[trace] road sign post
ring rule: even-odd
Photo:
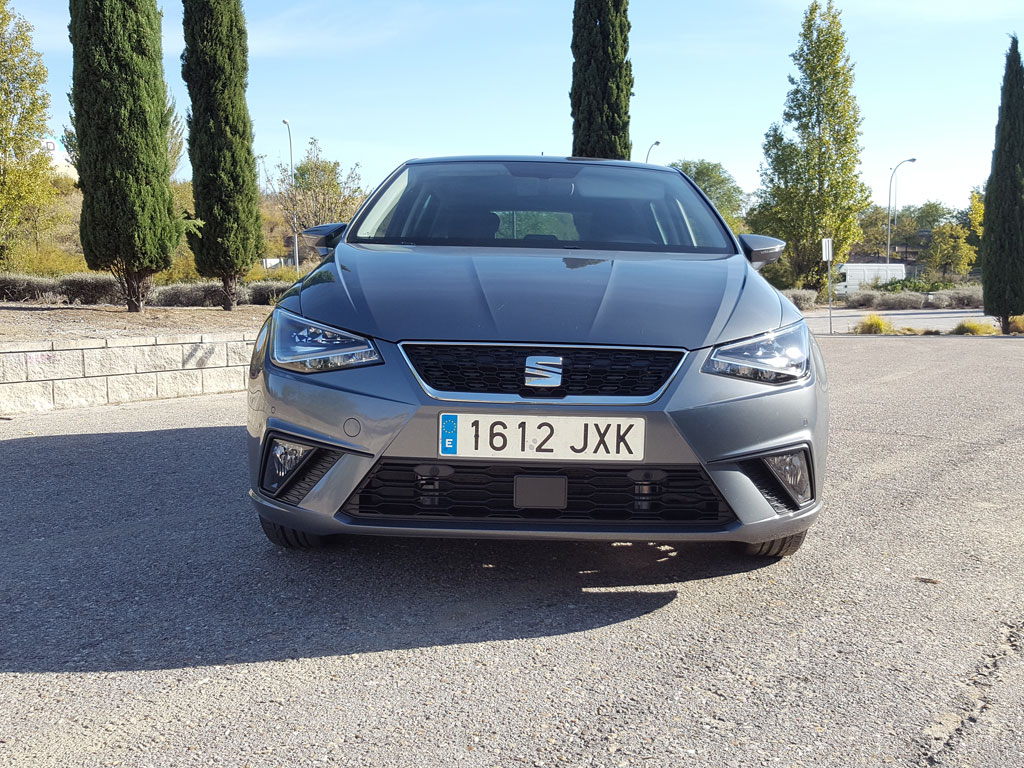
[[[833,259],[833,242],[831,238],[822,238],[822,260],[827,264],[827,286],[829,313],[829,334],[833,335],[832,305],[831,270],[831,263]]]

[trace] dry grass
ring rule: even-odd
[[[892,324],[887,320],[879,315],[873,313],[868,315],[855,327],[854,332],[858,334],[878,335],[879,334],[892,334],[896,332]]]
[[[951,333],[955,335],[973,335],[977,336],[988,335],[995,335],[999,334],[999,330],[989,323],[971,320],[963,320],[955,327]]]

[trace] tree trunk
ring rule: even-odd
[[[233,275],[228,276],[222,276],[223,294],[223,309],[227,311],[232,311],[237,305],[237,277]]]
[[[125,270],[123,282],[128,313],[143,312],[147,289],[146,280],[146,276],[139,272],[132,270]]]
[[[1001,331],[1003,335],[1009,335],[1011,331],[1010,324],[1010,315],[1003,315],[999,317],[1001,325]]]

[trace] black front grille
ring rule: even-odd
[[[615,467],[491,464],[467,462],[435,463],[400,459],[379,461],[339,511],[362,522],[379,521],[419,521],[509,523],[515,522],[599,525],[660,524],[680,530],[723,528],[737,519],[701,466]],[[565,509],[517,509],[512,502],[516,475],[567,477],[567,504]]]
[[[441,392],[502,394],[527,398],[562,398],[568,396],[615,397],[642,397],[654,394],[665,384],[683,357],[681,351],[646,349],[544,346],[459,345],[418,343],[404,345],[403,348],[422,380],[430,387]],[[528,387],[525,383],[526,357],[535,355],[561,357],[563,362],[562,386],[557,387]]]

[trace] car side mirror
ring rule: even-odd
[[[306,244],[317,249],[322,261],[333,255],[334,250],[339,243],[347,227],[347,223],[331,223],[314,226],[300,232]]]
[[[777,261],[781,256],[786,246],[786,242],[769,236],[750,234],[740,234],[738,239],[744,253],[755,269],[759,269],[766,264]]]

